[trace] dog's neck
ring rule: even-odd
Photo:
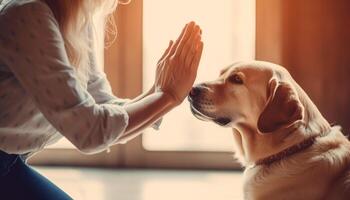
[[[256,164],[254,165],[270,165],[274,163],[282,160],[286,158],[302,151],[312,146],[314,143],[317,137],[318,136],[311,136],[311,137],[299,143],[287,148],[280,152],[276,154],[260,159],[254,163]]]
[[[262,134],[258,133],[254,127],[247,125],[242,124],[234,128],[235,132],[233,135],[235,137],[234,141],[236,142],[236,156],[240,161],[243,165],[248,166],[255,165],[260,159],[260,161],[266,158],[266,160],[277,160],[283,157],[285,157],[297,152],[303,148],[307,148],[311,141],[308,141],[308,139],[315,136],[320,134],[316,133],[308,132],[305,128],[305,126],[301,124],[281,130],[280,131],[268,134]]]

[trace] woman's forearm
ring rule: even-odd
[[[124,107],[127,112],[129,116],[129,123],[125,131],[118,141],[118,142],[123,143],[139,135],[141,132],[143,130],[155,122],[165,114],[175,107],[176,103],[173,98],[169,95],[165,93],[161,92],[156,92],[149,95],[145,96],[136,102],[130,103],[124,106]]]
[[[142,99],[147,96],[148,96],[153,93],[154,93],[155,89],[154,91],[154,84],[148,91],[141,94],[135,98],[126,103],[126,105],[137,102],[138,101]]]

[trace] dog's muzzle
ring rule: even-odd
[[[197,87],[193,87],[188,96],[188,100],[190,103],[191,110],[194,116],[201,120],[207,121],[208,120],[214,120],[214,118],[210,112],[208,111],[211,110],[213,107],[213,103],[209,100],[202,97],[204,92],[204,88],[199,86],[195,86]]]
[[[188,100],[190,104],[191,111],[195,117],[201,120],[206,121],[212,121],[216,123],[221,126],[225,126],[229,124],[231,121],[231,119],[227,117],[221,117],[217,116],[216,109],[214,104],[212,100],[207,98],[202,94],[205,93],[205,88],[200,86],[195,86],[197,87],[193,87],[188,96]]]

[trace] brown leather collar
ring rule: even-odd
[[[299,143],[287,148],[280,152],[276,154],[269,156],[265,158],[260,159],[254,164],[257,165],[270,165],[275,162],[278,161],[285,159],[287,157],[306,149],[314,144],[316,140],[316,137],[319,137],[317,136],[313,136]]]

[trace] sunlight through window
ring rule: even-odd
[[[188,22],[193,20],[201,26],[203,31],[204,50],[196,82],[206,81],[215,79],[219,74],[220,69],[238,60],[249,60],[254,59],[255,51],[255,4],[253,0],[222,0],[214,1],[192,0],[145,0],[143,4],[144,8],[143,23],[144,33],[143,31],[144,81],[144,89],[149,88],[154,81],[154,74],[156,67],[157,60],[161,55],[167,46],[169,39],[176,39],[184,25]],[[143,137],[143,146],[148,150],[173,151],[232,151],[232,134],[229,128],[222,128],[212,123],[200,121],[190,114],[189,104],[186,99],[183,104],[166,115],[163,120],[160,131],[147,130]]]

